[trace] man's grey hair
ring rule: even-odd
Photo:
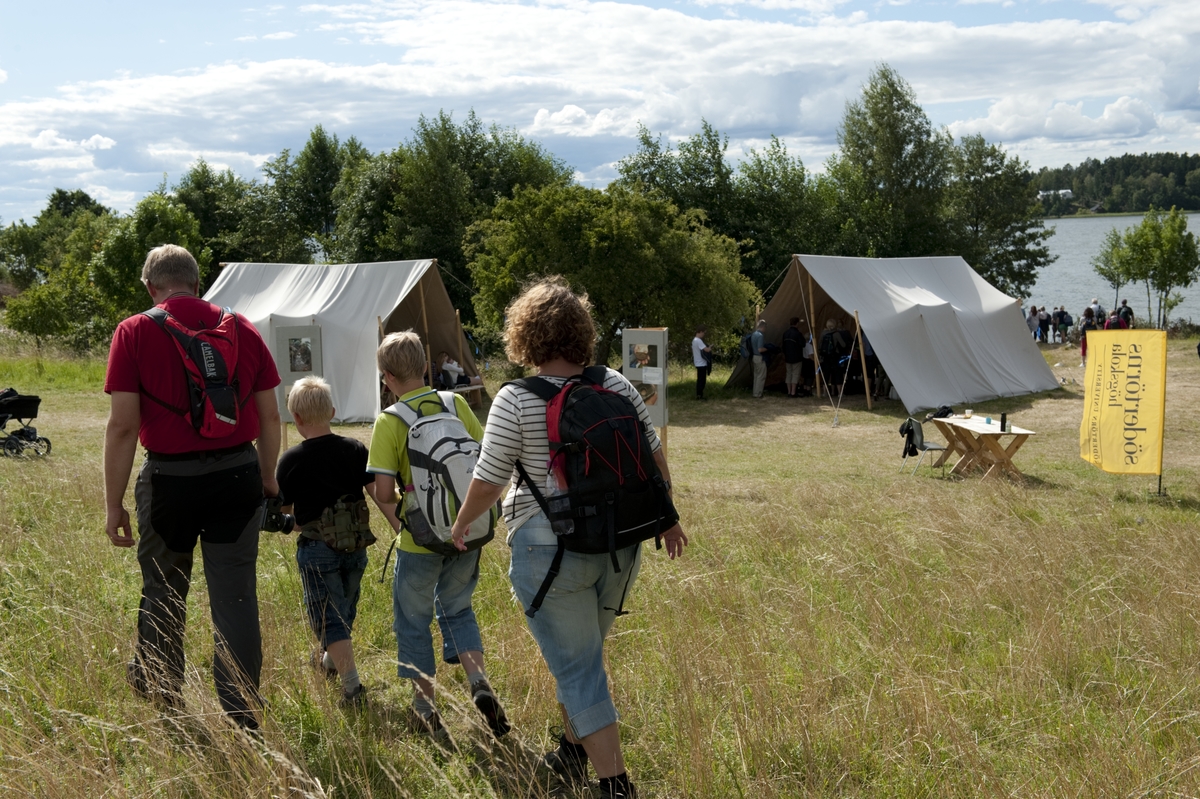
[[[767,321],[764,319],[760,319],[757,324],[757,327],[765,328],[767,325]]]
[[[172,244],[165,244],[151,250],[147,255],[142,272],[142,281],[159,289],[194,289],[200,278],[198,264],[189,251],[182,247]]]

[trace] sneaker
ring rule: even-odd
[[[565,734],[559,734],[559,747],[548,752],[541,758],[540,765],[554,774],[565,784],[571,788],[578,789],[587,785],[588,779],[588,761],[586,755],[579,754],[576,748],[566,738]]]
[[[598,791],[592,794],[603,799],[637,799],[638,793],[634,785],[626,780],[625,785],[614,784],[614,780],[601,780]]]
[[[324,665],[324,658],[325,652],[319,648],[310,653],[310,667],[319,674],[323,675],[325,679],[331,681],[337,678],[338,674],[336,668],[330,668]]]
[[[360,683],[352,693],[346,694],[338,701],[339,708],[350,710],[361,710],[366,708],[367,704],[367,690],[364,685]]]
[[[439,715],[436,711],[428,718],[424,717],[414,708],[410,705],[407,710],[405,725],[410,732],[428,737],[436,743],[446,743],[449,739],[449,735],[442,723]]]
[[[508,733],[511,727],[507,720],[505,712],[486,679],[478,681],[472,685],[472,701],[481,714],[485,717],[491,730],[496,737],[500,737]]]

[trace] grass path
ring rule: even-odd
[[[683,521],[694,542],[680,562],[652,552],[608,647],[611,672],[632,774],[649,797],[936,796],[1171,796],[1200,794],[1200,550],[1196,533],[1200,372],[1193,341],[1170,342],[1164,497],[1155,497],[1156,479],[1107,476],[1078,458],[1078,430],[1082,405],[1077,351],[1046,350],[1065,387],[1049,394],[977,404],[974,410],[1038,431],[1017,456],[1026,484],[941,479],[939,473],[898,474],[903,409],[892,401],[867,412],[861,398],[848,397],[837,417],[827,403],[725,390],[715,373],[708,403],[692,402],[688,370],[672,368],[670,455]],[[302,617],[293,539],[263,534],[259,570],[265,661],[262,686],[270,704],[261,746],[222,726],[210,681],[211,635],[204,582],[198,574],[189,603],[187,717],[167,720],[131,696],[122,679],[134,628],[139,585],[133,553],[111,547],[103,534],[101,448],[107,402],[99,390],[103,364],[57,359],[41,362],[0,350],[0,384],[43,396],[39,429],[55,443],[46,461],[0,459],[0,785],[9,795],[58,797],[427,796],[540,796],[525,763],[550,743],[554,688],[508,589],[504,544],[486,548],[476,603],[494,683],[516,728],[508,745],[494,749],[475,721],[458,668],[443,667],[438,676],[446,715],[461,749],[452,757],[405,733],[398,718],[411,695],[395,676],[389,583],[378,583],[385,548],[374,547],[356,629],[356,646],[375,711],[357,718],[336,710],[336,693],[304,668],[311,645]],[[351,425],[340,432],[366,439],[370,428]]]

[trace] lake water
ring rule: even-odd
[[[1108,231],[1115,228],[1124,231],[1141,223],[1142,216],[1131,216],[1065,218],[1045,221],[1046,228],[1055,231],[1048,241],[1049,252],[1059,256],[1055,262],[1041,271],[1029,299],[1022,306],[1027,309],[1030,305],[1056,307],[1063,304],[1076,319],[1093,297],[1099,298],[1104,308],[1111,310],[1114,306],[1115,291],[1094,270],[1090,262],[1099,252]],[[1172,318],[1200,320],[1200,282],[1178,291],[1185,299],[1172,313]],[[1144,283],[1122,287],[1119,298],[1127,299],[1138,319],[1146,318],[1147,307]],[[1190,214],[1188,227],[1190,231],[1200,233],[1200,215]]]

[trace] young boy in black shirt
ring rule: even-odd
[[[320,648],[313,656],[313,665],[326,669],[327,676],[340,675],[343,689],[342,707],[358,707],[365,704],[365,689],[359,678],[352,651],[351,630],[356,614],[361,580],[368,561],[365,546],[375,540],[370,534],[363,487],[374,482],[374,475],[366,471],[369,450],[359,441],[333,434],[330,425],[334,412],[330,387],[321,377],[299,379],[288,396],[287,407],[304,442],[287,450],[279,460],[277,472],[281,500],[293,509],[299,536],[296,558],[302,580],[305,605],[311,627],[319,639]]]

